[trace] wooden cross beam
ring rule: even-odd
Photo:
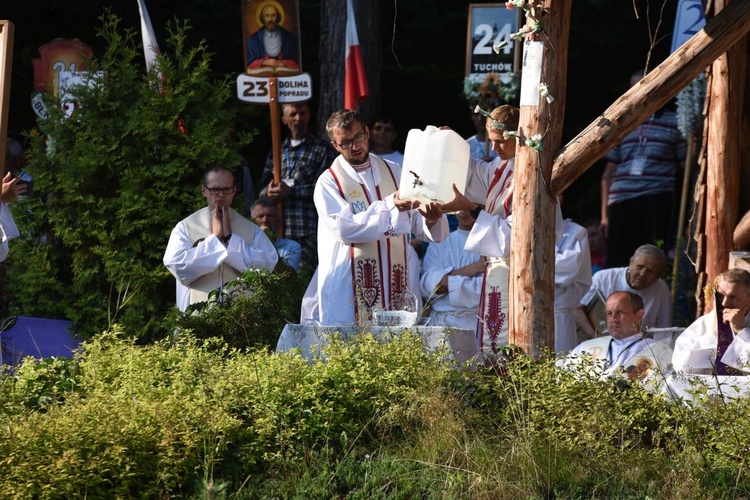
[[[609,107],[606,111],[559,151],[554,161],[552,175],[552,191],[556,195],[562,192],[609,150],[647,118],[673,98],[691,81],[716,59],[742,38],[750,29],[750,1],[733,1],[712,19],[696,34]]]

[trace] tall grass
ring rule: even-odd
[[[156,498],[178,496],[193,498],[613,498],[740,498],[748,496],[747,451],[750,444],[750,407],[745,399],[726,404],[709,399],[692,406],[674,402],[634,384],[582,377],[555,368],[553,359],[514,358],[499,376],[495,370],[459,371],[446,364],[444,353],[426,354],[419,338],[407,334],[384,344],[365,334],[347,343],[333,341],[326,352],[326,362],[309,363],[297,354],[276,355],[264,349],[233,350],[215,339],[199,340],[183,335],[177,345],[167,341],[140,347],[116,331],[88,342],[76,361],[25,362],[12,377],[6,375],[0,383],[3,429],[0,435],[0,498],[121,497]]]

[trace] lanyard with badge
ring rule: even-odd
[[[285,153],[286,167],[287,165],[286,176],[281,180],[290,187],[294,187],[294,171],[299,160],[305,148],[305,144],[303,141],[299,146],[293,157],[290,155],[290,151],[291,147],[286,149]]]
[[[654,119],[654,115],[652,115],[649,120],[645,136],[642,134],[642,125],[639,125],[638,130],[638,150],[631,162],[630,175],[639,176],[643,174],[647,161],[647,154],[645,150],[648,140],[652,124]]]

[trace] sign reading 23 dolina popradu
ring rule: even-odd
[[[242,0],[242,7],[245,74],[240,75],[237,80],[237,94],[239,99],[248,102],[264,104],[270,102],[269,77],[277,77],[279,102],[297,102],[309,100],[312,96],[311,79],[308,74],[302,73],[299,18],[297,0]]]

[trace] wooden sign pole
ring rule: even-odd
[[[281,170],[281,107],[278,98],[278,86],[276,77],[269,77],[270,107],[269,105],[271,124],[274,183],[279,183],[282,181]],[[281,228],[279,237],[283,237],[284,233],[283,201],[279,201],[278,206]]]
[[[5,167],[6,143],[8,124],[12,63],[13,45],[14,25],[9,21],[3,21],[0,21],[0,171],[2,171],[4,176]]]

